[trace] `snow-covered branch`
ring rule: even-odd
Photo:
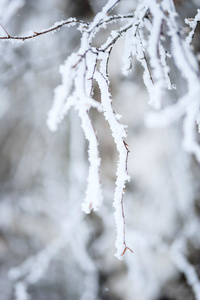
[[[55,131],[59,123],[67,113],[72,105],[78,110],[85,136],[89,143],[89,158],[90,166],[88,178],[88,187],[86,193],[86,198],[83,204],[83,210],[88,213],[92,209],[96,210],[102,202],[101,189],[99,175],[100,162],[96,132],[90,119],[89,111],[92,107],[103,113],[109,124],[119,155],[117,171],[116,188],[114,196],[115,218],[117,229],[117,236],[116,245],[117,251],[116,256],[121,259],[128,248],[125,239],[125,221],[123,205],[123,198],[126,182],[130,180],[127,171],[128,146],[124,140],[127,134],[125,126],[119,123],[111,105],[112,99],[109,83],[108,65],[112,50],[118,40],[124,35],[126,40],[124,52],[125,72],[127,74],[132,65],[131,61],[134,56],[144,69],[143,79],[149,94],[149,103],[157,109],[164,108],[159,112],[148,117],[148,122],[151,126],[156,123],[168,124],[184,116],[184,132],[183,145],[186,150],[195,154],[200,162],[199,147],[195,141],[195,121],[198,114],[199,96],[199,72],[197,62],[192,51],[182,35],[177,24],[177,17],[173,3],[167,0],[159,2],[155,1],[142,1],[133,14],[108,16],[110,12],[119,1],[109,1],[89,25],[81,27],[82,35],[80,48],[77,53],[71,55],[61,69],[63,83],[55,91],[55,100],[49,115],[47,124],[51,130]],[[177,103],[165,108],[164,101],[166,90],[173,91],[175,85],[171,83],[170,74],[169,60],[174,63],[175,68],[179,69],[183,78],[188,84],[188,90],[187,94],[177,99]],[[126,23],[116,30],[112,30],[105,42],[99,47],[94,47],[94,38],[102,28],[113,22],[119,20]],[[94,78],[98,83],[101,93],[101,103],[97,102],[93,97]],[[171,48],[167,47],[166,39],[170,40]],[[197,22],[198,15],[194,21]]]
[[[124,66],[123,73],[127,76],[133,67],[133,58],[142,66],[143,74],[143,80],[149,95],[149,104],[159,111],[149,114],[146,122],[151,126],[165,126],[175,121],[181,121],[183,132],[183,148],[194,155],[200,163],[200,149],[196,139],[197,132],[195,124],[199,125],[200,87],[199,81],[200,77],[199,67],[197,59],[190,44],[195,33],[197,23],[200,19],[200,9],[193,19],[187,19],[186,23],[192,28],[186,39],[181,30],[176,10],[172,0],[150,1],[144,0],[139,2],[135,10],[125,14],[111,14],[122,0],[108,0],[106,4],[90,23],[73,18],[58,22],[49,28],[41,31],[34,31],[27,35],[13,37],[2,23],[1,28],[6,36],[0,36],[0,40],[19,40],[24,41],[54,32],[63,27],[68,27],[78,25],[77,29],[81,34],[79,50],[71,54],[60,67],[61,83],[55,90],[53,103],[48,115],[47,124],[50,130],[54,132],[72,107],[80,118],[83,131],[88,144],[88,156],[89,166],[86,193],[82,206],[83,211],[88,213],[99,208],[103,200],[100,176],[100,168],[101,160],[99,152],[98,134],[91,119],[92,109],[96,109],[98,113],[102,114],[108,123],[113,137],[118,155],[118,159],[116,175],[116,185],[113,204],[115,211],[115,219],[117,230],[116,246],[117,250],[116,256],[121,260],[128,249],[133,251],[127,246],[125,232],[124,197],[126,184],[130,179],[127,170],[129,148],[125,140],[127,136],[127,127],[119,122],[118,115],[113,111],[112,104],[114,97],[112,93],[108,68],[114,48],[122,37],[125,41],[123,55]],[[177,80],[171,76],[172,69],[179,73],[179,77],[186,89],[175,95],[174,91]],[[95,81],[98,85],[101,93],[101,101],[97,100],[94,93]],[[97,41],[101,30],[106,32],[100,46]],[[166,101],[166,95],[173,95],[174,99],[173,103]],[[115,27],[109,30],[109,25],[114,23]],[[19,289],[24,287],[19,285]]]

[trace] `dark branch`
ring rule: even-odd
[[[13,36],[9,35],[5,29],[1,23],[1,25],[4,30],[7,34],[7,36],[5,37],[0,37],[1,40],[11,40],[15,39],[16,40],[20,40],[24,41],[30,39],[55,31],[61,28],[70,24],[73,25],[82,24],[86,26],[88,26],[88,23],[81,20],[71,19],[67,20],[62,22],[58,25],[53,26],[47,29],[40,32],[33,31],[35,32],[31,35],[25,36]]]
[[[10,36],[2,24],[0,22],[0,25],[7,35],[7,38],[11,37]]]
[[[85,29],[86,28],[88,27],[90,23],[82,20],[78,20],[73,18],[62,22],[58,25],[53,26],[45,30],[39,32],[35,31],[34,30],[32,35],[22,36],[12,36],[9,34],[8,33],[2,24],[0,22],[0,25],[4,31],[4,32],[8,35],[4,37],[0,37],[0,40],[20,40],[24,41],[30,39],[52,32],[53,32],[61,28],[70,24],[73,26],[74,25],[81,24],[85,25]],[[121,16],[117,15],[111,16],[106,20],[99,23],[96,27],[100,27],[102,25],[107,23],[107,24],[116,20],[120,20],[124,19],[133,18],[133,14],[126,14],[128,15],[123,15]]]

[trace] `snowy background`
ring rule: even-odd
[[[123,37],[117,42],[110,58],[109,72],[114,111],[122,116],[120,121],[128,127],[128,135],[126,139],[130,152],[128,163],[128,172],[132,180],[127,184],[124,205],[126,224],[126,243],[134,252],[127,251],[123,261],[119,261],[114,255],[116,251],[115,247],[116,229],[112,205],[115,185],[118,154],[107,123],[100,113],[91,108],[90,115],[98,134],[101,168],[100,174],[104,200],[100,209],[88,215],[81,210],[87,184],[88,166],[87,150],[88,144],[84,137],[77,111],[72,108],[55,133],[51,132],[47,126],[47,114],[51,108],[54,97],[54,90],[61,82],[59,67],[73,51],[78,51],[81,34],[73,27],[64,27],[56,32],[23,42],[0,41],[0,71],[0,178],[1,182],[0,197],[0,284],[1,300],[25,300],[29,299],[48,300],[183,300],[200,299],[200,237],[199,233],[200,223],[200,168],[197,159],[182,148],[183,136],[182,119],[165,128],[148,128],[145,123],[148,113],[155,110],[148,105],[149,97],[143,82],[143,69],[137,61],[133,58],[133,72],[126,77],[122,74],[123,64],[123,54],[125,41]],[[2,0],[0,4],[0,22],[10,35],[24,36],[34,31],[38,32],[70,17],[90,21],[107,1],[89,0],[50,0],[46,1],[16,0]],[[179,24],[188,33],[184,18],[194,18],[200,5],[198,0],[176,0],[175,4],[179,17]],[[175,102],[177,98],[186,93],[186,85],[178,70],[171,68],[172,80],[178,88],[166,97],[166,103],[170,104]],[[134,11],[138,1],[122,0],[115,10],[115,13],[126,14]],[[199,30],[198,24],[193,43],[193,47],[196,58],[200,57]],[[104,43],[109,35],[110,27],[99,32],[97,44]],[[100,101],[100,93],[96,86],[95,98]],[[0,27],[0,36],[6,36],[4,29]]]

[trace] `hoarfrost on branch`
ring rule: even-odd
[[[126,184],[130,179],[127,170],[129,147],[125,140],[127,136],[127,127],[119,122],[118,117],[112,107],[112,95],[108,67],[113,48],[118,40],[123,36],[124,38],[123,72],[125,76],[131,71],[134,56],[143,68],[143,80],[149,94],[149,104],[159,111],[147,114],[146,121],[149,126],[165,126],[182,119],[183,139],[182,143],[185,150],[195,155],[196,159],[200,162],[200,148],[196,139],[196,125],[199,125],[200,86],[199,81],[200,75],[198,61],[191,46],[192,41],[200,16],[200,9],[194,19],[185,19],[190,28],[190,33],[186,37],[180,28],[178,18],[173,1],[169,0],[140,1],[135,11],[125,15],[111,15],[113,10],[123,0],[109,0],[99,13],[95,16],[93,22],[86,22],[73,18],[56,23],[51,27],[40,32],[34,32],[26,36],[11,36],[1,24],[5,36],[0,36],[1,40],[27,40],[53,32],[65,26],[72,26],[79,25],[77,29],[81,32],[80,47],[78,51],[70,55],[60,68],[62,83],[55,89],[53,105],[48,114],[47,124],[50,130],[56,131],[60,123],[72,107],[76,110],[81,120],[81,124],[85,137],[88,142],[88,149],[89,171],[85,198],[82,204],[82,210],[87,213],[97,210],[102,204],[102,194],[101,181],[99,177],[101,160],[99,155],[98,142],[98,137],[90,116],[90,109],[95,109],[102,114],[109,125],[118,153],[118,159],[116,175],[116,185],[113,204],[115,211],[114,215],[117,229],[116,248],[116,256],[122,260],[127,250],[133,251],[126,244],[124,207],[124,197]],[[173,65],[187,85],[186,93],[177,97],[175,103],[165,103],[165,95],[173,92],[175,85],[171,80],[170,65]],[[112,30],[101,46],[95,46],[95,38],[100,31],[113,23],[117,24],[117,30]],[[177,251],[171,255],[177,257],[178,265],[185,273],[187,278],[195,272]],[[21,299],[26,299],[26,288],[20,281],[16,289],[16,296],[21,293]],[[94,81],[98,84],[101,94],[101,103],[94,98]],[[196,285],[188,279],[196,294]],[[18,1],[16,5],[21,5],[22,1]],[[118,25],[121,21],[123,25]]]

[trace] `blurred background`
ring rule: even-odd
[[[91,110],[91,116],[98,134],[100,154],[102,159],[101,176],[104,198],[104,203],[98,212],[85,215],[81,210],[81,204],[84,198],[88,168],[87,147],[76,111],[72,110],[59,127],[56,133],[50,132],[46,125],[47,114],[51,107],[54,95],[54,89],[61,81],[59,67],[71,53],[79,48],[80,34],[75,27],[68,28],[64,27],[53,34],[49,34],[24,42],[0,41],[0,225],[0,300],[7,300],[133,300],[187,300],[200,299],[200,238],[199,234],[200,222],[200,168],[194,157],[184,152],[181,145],[182,136],[181,121],[174,124],[166,129],[151,129],[146,127],[144,121],[146,113],[152,110],[148,105],[148,96],[142,78],[143,69],[135,60],[132,74],[127,77],[122,76],[123,37],[116,45],[112,54],[109,70],[114,110],[122,116],[121,123],[128,125],[128,134],[127,141],[130,151],[128,169],[131,179],[127,186],[125,199],[126,232],[127,244],[135,253],[127,253],[123,262],[115,259],[115,227],[112,204],[115,185],[115,176],[117,160],[117,152],[108,125],[100,114]],[[58,21],[73,17],[90,21],[107,1],[89,0],[0,0],[0,21],[10,35],[26,35],[31,31],[38,32],[51,26]],[[199,0],[176,0],[175,5],[180,16],[179,21],[182,26],[185,17],[194,17],[199,4]],[[114,13],[126,13],[134,11],[137,4],[136,0],[122,0]],[[186,91],[184,82],[172,68],[173,79],[179,88],[169,96],[175,99]],[[198,27],[193,47],[195,52],[200,55]],[[110,27],[100,33],[98,43],[107,39]],[[4,31],[1,27],[0,36],[6,36]],[[95,95],[99,99],[98,90]]]

